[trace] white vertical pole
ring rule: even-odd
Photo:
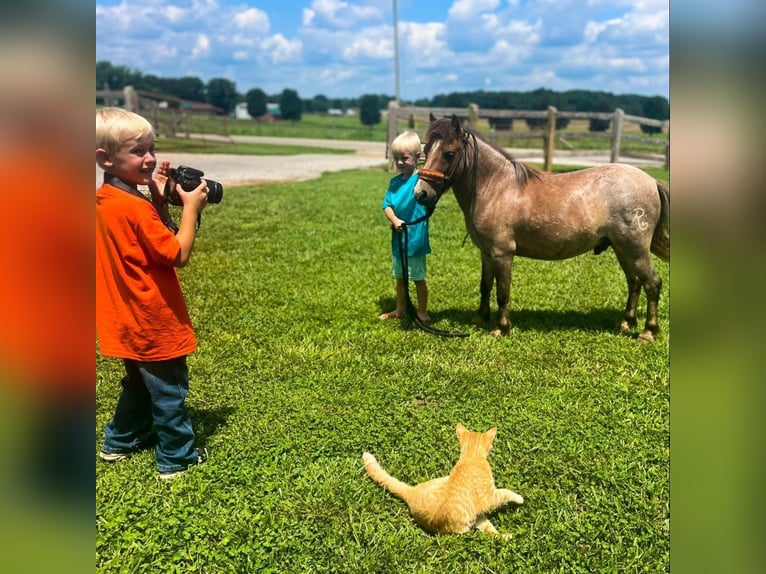
[[[399,59],[399,40],[398,27],[397,4],[397,0],[393,0],[393,19],[394,37],[395,83],[395,97],[397,105],[400,103],[400,82]]]

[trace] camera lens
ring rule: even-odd
[[[207,187],[208,189],[207,202],[210,203],[216,204],[221,202],[223,194],[223,190],[222,185],[218,182],[210,179],[206,179]]]

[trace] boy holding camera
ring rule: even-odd
[[[96,191],[96,324],[101,354],[123,359],[126,375],[121,381],[122,390],[112,419],[105,428],[105,438],[99,455],[102,460],[111,462],[125,459],[156,440],[156,461],[160,479],[172,478],[207,459],[207,449],[194,447],[195,437],[185,404],[189,381],[186,356],[197,348],[197,343],[176,270],[189,262],[196,233],[197,218],[207,203],[207,182],[202,179],[199,186],[188,192],[172,181],[184,206],[177,231],[171,226],[164,191],[171,171],[169,162],[162,162],[157,169],[153,128],[143,116],[118,108],[103,108],[96,111],[96,161],[104,171],[104,184]],[[137,189],[139,185],[149,187],[151,201]]]

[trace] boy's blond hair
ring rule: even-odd
[[[407,152],[413,154],[416,158],[420,156],[421,148],[421,141],[417,133],[411,131],[407,131],[398,135],[392,142],[390,147],[392,154],[399,154]]]
[[[118,151],[123,146],[140,137],[154,133],[153,127],[148,120],[137,114],[118,107],[107,107],[96,110],[96,149],[104,149],[110,154]]]

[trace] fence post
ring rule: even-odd
[[[665,125],[667,133],[667,138],[668,138],[665,151],[665,169],[669,171],[670,167],[670,128],[669,121],[665,121]]]
[[[140,113],[140,104],[139,97],[135,89],[131,86],[125,86],[123,89],[123,96],[125,100],[125,109],[136,113]]]
[[[479,107],[476,103],[472,103],[468,105],[467,116],[467,123],[468,127],[474,130],[478,130],[479,111]]]
[[[555,148],[555,138],[557,109],[552,106],[548,106],[547,113],[547,121],[546,130],[544,138],[544,171],[549,172],[552,170],[554,152]]]
[[[620,150],[622,133],[622,129],[624,113],[623,109],[617,108],[614,112],[612,123],[612,131],[611,150],[610,161],[614,163],[619,161]]]

